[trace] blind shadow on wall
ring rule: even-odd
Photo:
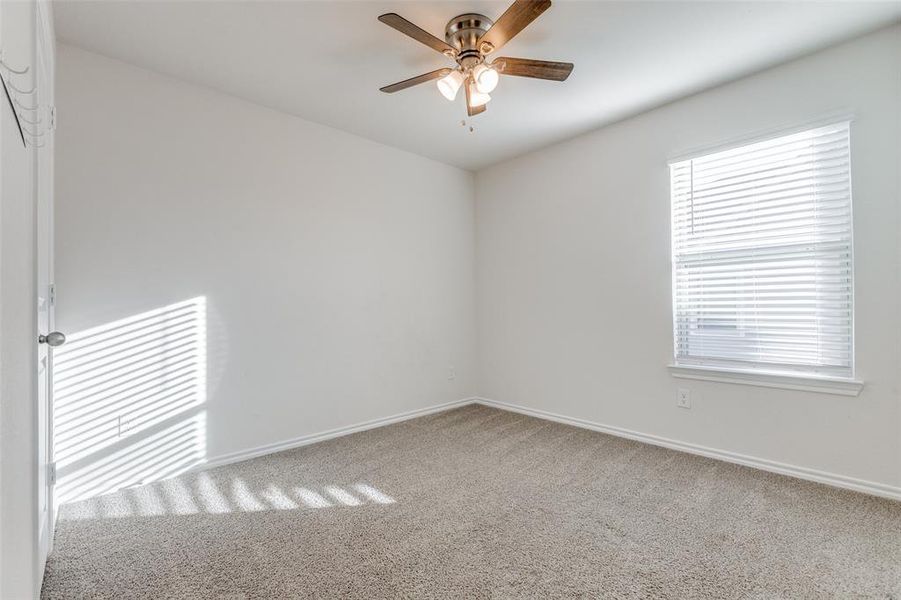
[[[53,451],[57,469],[56,500],[61,504],[171,477],[204,461],[206,453],[205,422],[207,365],[206,348],[207,324],[206,297],[197,297],[76,333],[54,355],[53,416]]]

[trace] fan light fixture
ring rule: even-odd
[[[483,106],[488,103],[491,99],[489,94],[479,91],[477,83],[470,83],[469,105],[473,107],[478,107]]]
[[[464,13],[453,18],[446,25],[443,40],[433,35],[395,13],[387,13],[377,17],[381,22],[437,52],[456,63],[453,67],[441,68],[379,88],[382,92],[391,94],[435,79],[442,95],[452,102],[464,85],[467,115],[471,117],[485,112],[491,93],[497,87],[500,75],[555,81],[566,81],[573,69],[572,63],[508,57],[494,55],[497,51],[551,6],[553,0],[514,0],[496,22],[484,15],[476,13]],[[492,63],[487,63],[488,55],[493,57]]]
[[[442,95],[450,101],[454,100],[458,91],[464,80],[463,74],[458,70],[453,70],[446,76],[438,80],[437,84],[438,88]]]
[[[477,90],[482,93],[488,94],[496,88],[499,80],[499,74],[495,69],[481,62],[473,69],[472,73]]]

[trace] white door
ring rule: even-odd
[[[65,337],[54,331],[54,316],[55,294],[53,285],[53,141],[55,116],[53,106],[53,42],[43,24],[48,16],[42,13],[43,4],[38,2],[34,72],[35,95],[39,108],[33,133],[39,134],[31,138],[35,161],[36,233],[37,336],[39,341],[37,345],[38,457],[38,544],[43,556],[48,553],[52,544],[54,526],[52,432],[52,374],[53,366],[52,347],[61,344]]]

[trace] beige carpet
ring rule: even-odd
[[[745,598],[901,598],[901,504],[796,480],[481,406],[466,407],[198,474],[194,474],[62,507],[55,549],[45,570],[44,598],[437,598],[462,597]]]

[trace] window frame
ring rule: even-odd
[[[857,379],[856,350],[856,285],[854,252],[853,165],[851,131],[854,115],[841,114],[793,126],[774,129],[700,149],[667,160],[669,183],[671,254],[672,348],[671,361],[668,368],[672,376],[677,378],[718,382],[854,396],[858,395],[864,386],[863,381]],[[678,356],[679,337],[676,332],[677,314],[676,279],[676,237],[672,220],[673,208],[672,165],[735,149],[808,131],[847,123],[848,133],[848,166],[850,238],[849,243],[850,271],[850,374],[846,377],[824,373],[784,370],[753,365],[729,366],[680,362]]]

